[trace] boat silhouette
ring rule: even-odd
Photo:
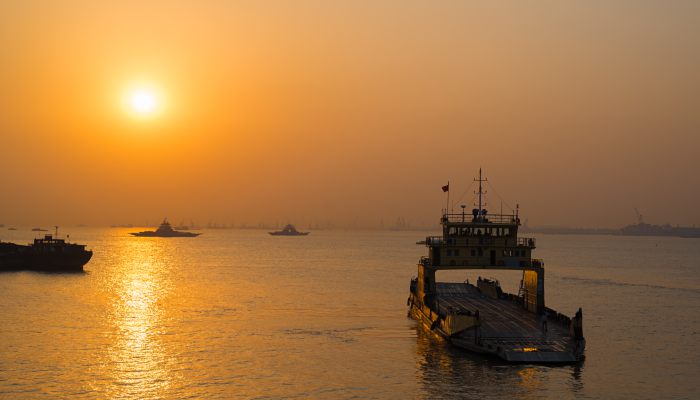
[[[166,218],[155,231],[130,232],[130,234],[134,236],[141,237],[195,237],[201,235],[201,233],[174,230]]]
[[[0,241],[0,271],[27,270],[56,272],[83,271],[83,267],[92,257],[92,251],[85,249],[85,245],[70,243],[63,239],[57,238],[58,232],[58,227],[56,227],[56,235],[47,234],[42,239],[36,238],[32,244],[24,245]]]
[[[536,245],[535,239],[517,236],[520,220],[517,207],[514,214],[488,214],[482,201],[484,178],[479,170],[478,208],[473,209],[471,215],[465,212],[466,205],[461,205],[462,213],[451,213],[445,208],[440,222],[443,228],[443,236],[429,236],[424,240],[429,254],[419,259],[417,277],[411,280],[408,300],[409,316],[416,320],[428,331],[441,336],[456,346],[477,353],[490,355],[514,363],[576,363],[584,358],[583,314],[580,307],[572,318],[545,306],[544,285],[545,268],[542,260],[531,257]],[[521,271],[522,279],[518,294],[505,293],[497,280],[478,277],[475,285],[467,280],[462,283],[436,282],[437,272],[446,270],[504,270]],[[449,184],[442,189],[449,193]]]
[[[270,235],[277,236],[304,236],[309,234],[311,232],[303,232],[297,231],[293,224],[287,224],[282,230],[278,231],[268,232]]]

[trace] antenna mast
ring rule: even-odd
[[[487,179],[482,179],[482,170],[480,167],[479,172],[479,179],[474,179],[474,181],[478,181],[479,183],[479,189],[478,193],[479,197],[478,211],[479,215],[483,215],[483,211],[482,207],[483,207],[482,195],[487,193],[483,190],[482,183],[487,181]]]

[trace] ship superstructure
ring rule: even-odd
[[[573,319],[545,306],[545,269],[543,260],[531,258],[537,240],[518,236],[520,221],[517,208],[513,214],[489,214],[482,202],[484,180],[480,169],[477,207],[467,213],[463,205],[461,213],[450,213],[445,209],[441,218],[443,235],[427,237],[425,243],[429,254],[418,261],[418,276],[411,281],[409,300],[409,315],[423,324],[428,329],[447,339],[454,344],[472,351],[494,355],[511,362],[558,363],[571,363],[582,359],[585,345],[582,328],[582,312],[580,308]],[[503,292],[498,281],[479,277],[474,285],[468,281],[462,283],[437,282],[436,273],[445,270],[511,270],[522,271],[521,287],[517,295]]]

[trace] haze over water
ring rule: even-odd
[[[547,306],[570,315],[583,306],[586,360],[576,367],[514,366],[469,354],[430,336],[405,315],[410,278],[416,274],[416,261],[426,248],[414,244],[425,232],[363,232],[317,231],[306,237],[272,237],[259,230],[210,230],[197,239],[134,238],[124,229],[74,229],[72,236],[96,251],[84,274],[1,273],[0,280],[0,398],[413,398],[690,398],[698,396],[696,367],[700,359],[694,350],[700,328],[697,318],[700,292],[697,239],[538,235],[537,256],[545,258]],[[517,292],[518,274],[498,276],[506,291]],[[29,240],[31,233],[16,231],[10,239]],[[446,274],[439,279],[465,280],[464,273]],[[487,271],[473,271],[470,280]]]
[[[635,206],[652,223],[700,225],[700,183],[697,176],[700,87],[700,5],[697,1],[535,2],[326,2],[304,1],[254,2],[124,1],[114,4],[103,2],[29,0],[0,2],[0,167],[5,185],[0,200],[0,224],[153,224],[165,216],[187,221],[228,223],[357,226],[391,226],[400,216],[415,226],[434,224],[436,208],[445,203],[439,188],[451,180],[455,204],[470,203],[473,190],[467,187],[481,165],[494,186],[488,206],[509,210],[519,203],[530,224],[617,227],[635,222]]]

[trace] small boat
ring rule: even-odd
[[[267,232],[271,235],[276,236],[304,236],[309,234],[311,232],[303,232],[297,231],[295,227],[291,224],[287,224],[281,231]]]
[[[48,231],[47,229],[39,228],[32,228],[32,232],[33,231],[43,232]]]
[[[9,227],[8,230],[13,231],[17,230],[17,228],[11,227]]]
[[[201,233],[174,230],[168,221],[165,218],[164,220],[157,229],[156,231],[151,231],[133,232],[129,233],[134,236],[141,237],[195,237],[201,235]]]

